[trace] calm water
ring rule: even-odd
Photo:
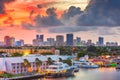
[[[101,68],[97,69],[80,69],[80,71],[74,74],[76,75],[73,77],[64,78],[66,77],[56,78],[55,78],[47,79],[49,78],[45,79],[47,78],[37,79],[40,80],[120,80],[120,71],[116,71],[116,69],[112,68]]]

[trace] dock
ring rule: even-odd
[[[33,79],[40,78],[44,77],[44,74],[34,74],[36,75],[31,75],[23,76],[12,78],[7,78],[3,80],[29,80]]]

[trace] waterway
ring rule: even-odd
[[[79,72],[75,73],[74,76],[68,77],[54,78],[47,78],[35,79],[38,80],[120,80],[120,71],[119,71],[114,68],[101,68],[97,69],[80,69]]]

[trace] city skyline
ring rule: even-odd
[[[48,37],[55,38],[57,34],[64,35],[64,36],[68,33],[73,33],[75,37],[80,37],[85,40],[92,39],[93,42],[96,42],[98,37],[100,36],[104,37],[106,43],[107,42],[111,41],[112,42],[118,42],[120,45],[120,22],[119,24],[120,16],[120,9],[119,11],[120,5],[119,6],[120,2],[119,0],[114,1],[114,0],[67,0],[44,0],[46,1],[40,0],[2,0],[0,3],[0,40],[3,41],[3,40],[6,35],[15,37],[17,40],[22,39],[24,39],[26,44],[31,44],[33,39],[35,38],[36,34],[43,34],[45,35],[45,39],[46,41]]]
[[[32,41],[31,39],[32,43],[33,44],[28,44],[24,42],[24,39],[16,40],[16,38],[12,36],[4,36],[4,41],[0,41],[0,46],[3,47],[13,47],[17,46],[15,47],[27,46],[25,45],[32,46],[119,46],[118,42],[112,41],[106,42],[104,41],[104,37],[98,37],[96,42],[92,42],[94,41],[91,39],[85,40],[80,37],[74,37],[74,34],[70,33],[68,34],[65,35],[67,36],[60,35],[56,35],[56,38],[48,37],[47,36],[47,40],[44,39],[44,35],[42,34],[37,34],[36,37],[36,39],[35,37]]]

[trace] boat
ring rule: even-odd
[[[82,68],[98,68],[99,66],[95,64],[94,63],[87,60],[83,57],[81,58],[77,61],[74,61],[74,64],[78,65],[79,63],[79,67]]]
[[[83,68],[99,68],[99,66],[91,62],[82,62],[84,63],[80,63],[80,67]]]
[[[119,69],[120,71],[120,63],[117,63],[116,69]]]
[[[76,65],[71,66],[72,69],[74,69],[74,72],[79,72],[79,67]]]
[[[56,62],[53,64],[48,66],[47,70],[46,68],[46,73],[45,77],[50,77],[55,78],[63,76],[67,77],[65,76],[70,76],[74,74],[74,69],[71,68],[68,64],[61,62]]]

